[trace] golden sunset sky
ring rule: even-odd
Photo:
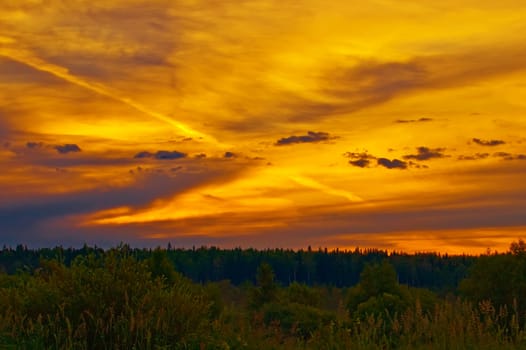
[[[319,247],[360,248],[457,253],[482,253],[488,248],[502,250],[526,233],[526,4],[525,0],[406,0],[325,1],[227,0],[1,0],[0,9],[0,243],[39,246],[94,244],[113,245],[122,241],[138,246],[172,245],[182,247],[213,245],[222,247],[291,248]]]

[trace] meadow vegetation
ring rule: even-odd
[[[296,278],[284,283],[275,277],[282,265],[276,265],[275,260],[262,258],[252,273],[252,278],[240,283],[223,279],[200,281],[177,269],[173,257],[184,253],[173,249],[136,250],[124,245],[108,250],[87,247],[66,252],[61,248],[40,251],[4,248],[1,252],[0,293],[0,348],[4,349],[517,349],[526,348],[526,245],[521,241],[512,244],[509,252],[466,258],[470,262],[460,283],[451,284],[455,279],[443,271],[438,274],[447,282],[428,288],[400,282],[400,274],[392,255],[361,251],[362,256],[372,254],[378,257],[361,265],[357,283],[341,286],[339,277],[326,283],[306,283]],[[457,276],[458,272],[450,266],[451,256],[431,258],[451,274]],[[317,253],[305,251],[301,259],[311,259]],[[17,265],[17,272],[12,272],[6,261]],[[244,251],[231,250],[230,255],[248,254]],[[414,254],[411,258],[418,262],[427,261]],[[330,252],[320,251],[321,256]]]

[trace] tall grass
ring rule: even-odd
[[[286,334],[275,324],[268,327],[263,331],[255,332],[245,335],[252,340],[249,347],[256,349],[278,348],[283,349],[318,349],[322,350],[351,349],[438,349],[442,350],[459,349],[526,349],[526,333],[516,324],[516,315],[510,315],[506,309],[487,311],[489,303],[475,307],[466,301],[455,299],[438,304],[433,312],[423,313],[418,303],[400,315],[386,316],[379,316],[371,315],[362,320],[338,320],[325,325],[321,325],[305,340],[292,334]]]

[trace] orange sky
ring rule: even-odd
[[[526,5],[522,0],[481,1],[381,0],[347,1],[195,0],[3,0],[0,8],[0,227],[2,243],[34,246],[94,244],[112,245],[121,241],[144,247],[170,242],[175,246],[203,245],[300,248],[304,247],[377,248],[398,250],[481,253],[488,248],[502,250],[526,233]]]

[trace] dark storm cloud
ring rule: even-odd
[[[401,119],[395,121],[395,123],[412,123],[429,122],[434,120],[431,118],[425,118],[425,117],[423,118],[407,120]]]
[[[408,165],[407,163],[401,160],[397,159],[390,160],[386,158],[378,158],[377,160],[377,164],[381,166],[385,167],[389,169],[407,169]]]
[[[426,147],[418,147],[417,150],[417,154],[412,154],[403,156],[404,159],[408,160],[412,159],[420,161],[423,161],[436,158],[441,158],[448,157],[442,152],[446,149],[444,148],[437,148],[433,149]]]
[[[54,147],[59,153],[64,154],[70,153],[81,152],[81,150],[79,146],[75,144],[66,144],[62,145],[58,145]]]
[[[472,141],[477,144],[483,146],[496,146],[505,144],[505,141],[501,140],[484,140],[476,138],[473,138]]]
[[[308,131],[307,135],[301,135],[299,136],[295,135],[279,139],[274,145],[280,146],[301,143],[314,143],[328,140],[331,138],[329,133],[323,132],[318,132]]]

